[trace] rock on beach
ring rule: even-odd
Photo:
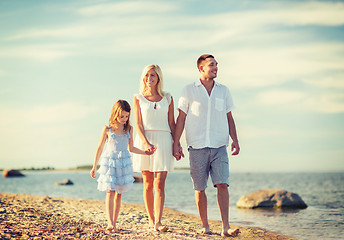
[[[301,198],[298,194],[286,191],[287,190],[271,189],[264,189],[266,190],[261,190],[242,196],[238,201],[236,205],[237,208],[255,209],[256,208],[284,208],[303,209],[308,208],[306,204]]]

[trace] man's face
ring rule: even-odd
[[[203,77],[213,79],[217,77],[217,73],[218,69],[217,65],[218,65],[217,61],[213,58],[207,58],[207,59],[202,62],[204,63],[200,66],[200,70],[201,74]]]

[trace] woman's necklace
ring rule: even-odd
[[[158,94],[150,94],[152,93],[145,95],[143,96],[148,99],[150,101],[154,103],[153,109],[155,109],[156,111],[157,107],[157,101],[159,97],[160,99],[160,95]],[[162,99],[158,100],[161,101],[161,100]]]

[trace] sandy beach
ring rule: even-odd
[[[148,228],[148,219],[143,205],[128,203],[122,203],[120,214],[117,225],[118,232],[114,233],[105,230],[106,222],[105,218],[104,201],[54,197],[44,196],[36,196],[21,194],[0,193],[0,239],[11,239],[15,238],[20,239],[88,239],[224,239],[220,236],[221,224],[217,221],[210,221],[211,229],[212,233],[207,235],[199,234],[200,224],[200,220],[198,217],[182,213],[171,209],[165,208],[163,219],[163,224],[169,225],[169,230],[164,233],[154,231]],[[239,227],[242,233],[234,239],[293,239],[288,237],[269,232],[258,228],[250,227],[231,226],[232,228]]]

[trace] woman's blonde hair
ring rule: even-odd
[[[128,102],[124,100],[118,100],[113,106],[111,115],[109,119],[109,124],[112,128],[117,129],[118,129],[118,122],[117,120],[123,111],[125,111],[129,113],[129,116],[127,121],[124,125],[124,129],[125,131],[129,131],[131,129],[131,125],[129,120],[130,118],[130,114],[131,108]]]
[[[158,76],[157,90],[158,94],[162,97],[165,95],[162,89],[163,89],[163,77],[162,72],[159,66],[155,64],[151,64],[151,65],[146,66],[143,70],[140,81],[140,93],[144,95],[146,88],[145,80],[147,72],[152,69],[155,71]]]

